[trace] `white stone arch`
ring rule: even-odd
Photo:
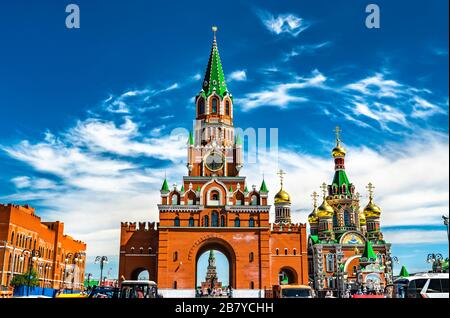
[[[197,197],[197,193],[190,188],[189,190],[184,193],[184,201],[186,205],[188,205],[188,201],[189,199],[188,195],[191,191],[194,195],[196,199]]]
[[[225,195],[224,196],[225,199],[228,193],[226,186],[223,182],[220,181],[215,178],[213,178],[208,182],[203,185],[200,191],[200,204],[203,205],[205,204],[204,199],[204,192],[205,190],[208,186],[209,185],[213,183],[216,183],[222,187],[222,190],[219,190],[219,192],[223,191]],[[215,187],[218,189],[221,189],[217,187]]]
[[[362,256],[362,254],[357,254],[352,256],[347,259],[344,265],[344,272],[348,272],[347,270],[349,265],[353,260],[357,258],[361,258]]]

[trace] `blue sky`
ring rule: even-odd
[[[102,254],[110,255],[113,277],[117,269],[114,259],[118,253],[119,221],[156,220],[159,188],[164,174],[179,184],[186,173],[184,139],[173,129],[191,127],[194,114],[192,99],[200,89],[212,41],[211,25],[217,25],[219,49],[229,88],[235,99],[235,126],[245,128],[278,128],[278,151],[275,161],[262,158],[244,168],[249,184],[259,184],[264,172],[271,194],[277,193],[278,184],[275,173],[279,166],[287,170],[286,187],[293,196],[293,219],[304,223],[311,208],[311,193],[318,190],[322,181],[331,182],[333,166],[330,156],[335,125],[340,125],[347,150],[347,173],[361,194],[363,207],[367,200],[365,185],[370,181],[375,184],[375,200],[383,210],[382,223],[386,238],[393,243],[393,251],[411,271],[427,269],[424,259],[429,252],[448,254],[447,238],[440,216],[448,211],[448,2],[443,0],[421,1],[376,1],[381,10],[381,29],[367,29],[364,24],[367,1],[336,2],[326,1],[230,1],[225,5],[215,6],[205,1],[188,2],[110,1],[72,1],[81,7],[81,29],[70,30],[65,27],[65,1],[25,1],[19,0],[0,4],[0,33],[2,41],[0,52],[0,107],[3,120],[0,131],[0,202],[32,203],[43,218],[64,220],[68,233],[88,242],[90,258]]]

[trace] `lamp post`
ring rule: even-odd
[[[442,218],[447,229],[447,233],[448,239],[450,242],[449,227],[449,217],[445,215],[443,215]]]
[[[87,273],[86,277],[87,275],[87,289],[91,288],[90,287],[90,280],[92,277],[93,276],[92,273]]]
[[[99,286],[101,286],[103,281],[103,271],[104,265],[108,263],[108,258],[105,256],[97,256],[95,259],[95,264],[99,264],[100,268],[100,277]]]
[[[442,254],[438,253],[437,254],[431,253],[427,255],[427,259],[426,261],[431,264],[432,264],[432,272],[440,272],[440,266],[443,259],[443,258]]]
[[[28,282],[27,291],[27,296],[29,296],[29,292],[31,280],[31,272],[34,267],[34,263],[38,261],[41,256],[41,254],[39,250],[33,249],[30,253],[30,255],[31,259],[29,260],[27,278]],[[21,253],[23,254],[25,251],[25,250]],[[21,260],[23,256],[22,254],[21,258]]]
[[[389,259],[386,260],[386,265],[390,266],[392,271],[391,276],[392,274],[392,280],[394,280],[394,263],[397,264],[399,264],[399,260],[397,256],[390,256]]]

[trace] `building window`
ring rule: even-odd
[[[212,111],[210,111],[214,114],[216,114],[218,111],[218,100],[217,98],[213,98],[212,101]]]
[[[11,244],[14,244],[14,232],[13,230],[11,237]]]
[[[204,227],[209,227],[209,217],[210,216],[206,215],[204,217]]]
[[[254,289],[254,283],[252,280],[250,283],[250,289]]]
[[[251,205],[258,205],[258,199],[257,195],[253,195],[251,198]]]
[[[142,247],[140,247],[140,254],[144,254],[143,253],[144,248]]]
[[[254,227],[255,226],[255,222],[252,216],[249,220],[249,227]]]
[[[250,252],[249,257],[249,262],[253,262],[254,260],[254,253],[252,252]]]
[[[150,246],[148,249],[148,254],[152,254],[152,249]]]
[[[346,194],[347,192],[347,188],[345,184],[343,184],[342,187],[342,194]]]
[[[326,271],[329,272],[334,272],[335,262],[334,258],[334,254],[330,254],[330,253],[326,255]]]
[[[134,247],[130,247],[132,248],[130,249],[132,254],[134,254],[135,247],[134,249]],[[62,259],[64,259],[64,253],[62,256]]]
[[[228,115],[229,117],[230,113],[230,102],[227,100],[225,103],[225,107],[226,115]]]
[[[203,98],[200,98],[198,102],[198,114],[200,115],[204,114],[205,110],[205,102]]]
[[[189,226],[192,227],[194,226],[194,219],[195,218],[191,217],[189,219]]]
[[[296,255],[297,253],[296,248],[294,248],[293,251],[293,255]]]
[[[173,261],[177,261],[178,259],[178,253],[176,250],[173,254]]]
[[[226,226],[225,221],[225,217],[223,214],[221,217],[221,221],[220,224],[221,222],[220,226],[222,227],[225,227]]]
[[[337,215],[335,212],[333,215],[333,225],[334,227],[338,227],[339,226],[338,221]]]
[[[234,226],[236,227],[240,227],[240,220],[237,216],[234,221]]]
[[[180,221],[179,217],[175,217],[174,221],[174,225],[175,227],[179,227],[180,225]]]
[[[220,197],[219,192],[215,190],[211,192],[210,199],[216,201],[218,201]]]
[[[356,277],[357,271],[357,266],[353,266],[353,275],[355,275]]]
[[[211,226],[213,227],[217,227],[219,226],[219,222],[218,213],[215,211],[213,211],[211,215]]]
[[[177,289],[177,281],[174,281],[173,284],[173,289]]]
[[[279,250],[280,249],[276,248],[276,255],[279,255]]]
[[[287,255],[288,255],[288,250],[286,247],[284,250],[284,254]]]
[[[236,205],[244,205],[244,195],[242,193],[238,192],[236,195]]]
[[[173,194],[172,197],[172,205],[176,205],[180,204],[178,202],[178,198],[177,194]]]
[[[345,226],[350,226],[351,224],[350,215],[349,211],[345,210],[347,211],[344,211],[344,222]]]

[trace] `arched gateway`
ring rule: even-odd
[[[227,87],[218,51],[217,41],[214,39],[207,67],[200,92],[195,99],[195,113],[196,125],[188,137],[187,156],[187,175],[183,177],[181,186],[169,187],[169,182],[165,179],[160,190],[159,221],[157,228],[136,227],[135,223],[122,223],[119,279],[129,279],[134,270],[141,267],[149,268],[151,279],[157,282],[159,291],[166,297],[194,297],[197,278],[197,263],[201,254],[209,250],[219,250],[229,259],[229,281],[235,297],[260,297],[264,295],[264,291],[279,283],[280,268],[290,268],[299,284],[307,284],[306,224],[291,224],[290,211],[291,202],[289,194],[282,187],[275,197],[275,224],[269,224],[270,206],[268,202],[268,188],[263,178],[260,187],[249,186],[245,177],[239,175],[243,164],[243,136],[236,135],[233,124],[234,99]]]

